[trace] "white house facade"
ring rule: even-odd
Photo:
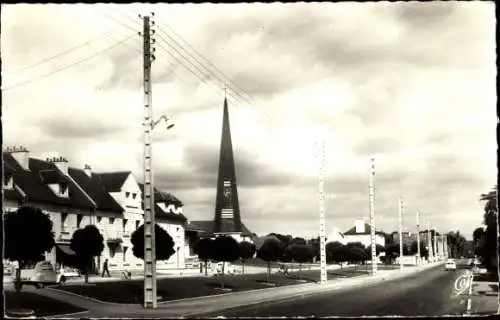
[[[24,204],[39,208],[49,215],[53,223],[56,245],[51,252],[46,254],[46,259],[53,263],[71,260],[74,253],[70,247],[70,240],[75,231],[93,223],[104,237],[104,250],[94,263],[100,268],[105,258],[109,260],[109,269],[143,269],[143,261],[135,257],[132,252],[131,235],[143,222],[142,188],[131,172],[94,173],[87,164],[84,169],[70,167],[68,161],[61,157],[42,160],[30,157],[29,151],[21,146],[3,150],[4,182],[4,212],[15,211]],[[184,226],[187,220],[183,215],[181,202],[171,194],[166,194],[156,190],[156,218],[158,225],[168,232],[174,241],[176,253],[166,262],[158,262],[158,268],[183,268],[186,252],[191,251],[186,246]]]
[[[343,233],[346,243],[354,243],[358,242],[362,243],[366,247],[371,246],[371,237],[370,233],[371,229],[369,224],[368,224],[363,220],[359,220],[355,222],[355,226]],[[382,246],[385,246],[385,238],[383,232],[375,231],[375,243]]]

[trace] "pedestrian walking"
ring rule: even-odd
[[[104,274],[107,273],[107,276],[110,277],[110,275],[108,267],[108,259],[105,259],[104,263],[103,261],[103,266],[102,277],[104,277]]]

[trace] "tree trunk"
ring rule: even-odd
[[[244,274],[245,268],[244,270],[245,265],[245,261],[246,260],[242,259],[242,274]]]
[[[205,259],[204,263],[205,261],[205,276],[207,276],[207,271],[208,259]]]
[[[302,263],[299,263],[299,271],[301,271]]]
[[[225,264],[225,260],[222,265],[222,271],[221,284],[221,288],[224,289],[224,278]]]
[[[270,261],[268,261],[267,264],[268,264],[267,267],[268,271],[267,269],[268,272],[267,273],[267,282],[270,282]]]
[[[89,267],[89,262],[88,261],[85,265],[84,272],[85,284],[88,284]]]

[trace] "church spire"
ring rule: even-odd
[[[214,233],[238,233],[242,232],[240,212],[238,197],[236,177],[231,135],[230,128],[228,106],[225,87],[225,94],[223,112],[222,131],[219,160],[219,165],[214,222]]]

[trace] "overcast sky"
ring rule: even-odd
[[[415,230],[415,210],[422,211],[422,225],[429,221],[440,231],[459,230],[468,237],[482,223],[483,205],[478,199],[481,193],[489,191],[497,179],[496,157],[495,18],[493,2],[438,2],[354,3],[199,5],[43,5],[2,5],[3,143],[26,146],[36,158],[62,154],[77,168],[89,163],[96,172],[131,170],[142,180],[142,127],[143,107],[141,38],[136,33],[143,28],[137,14],[155,11],[157,59],[153,65],[153,102],[155,117],[166,114],[176,123],[174,129],[155,128],[154,167],[157,187],[172,192],[185,203],[185,212],[190,220],[211,220],[214,215],[215,190],[225,85],[197,63],[231,78],[228,93],[242,220],[256,234],[278,232],[308,237],[318,233],[318,162],[314,154],[315,142],[322,137],[326,142],[325,178],[327,231],[335,226],[347,231],[357,219],[368,218],[368,171],[370,155],[376,161],[376,228],[387,232],[397,230],[397,199],[401,195],[405,200],[404,223],[409,231]],[[100,52],[128,37],[127,41]]]

